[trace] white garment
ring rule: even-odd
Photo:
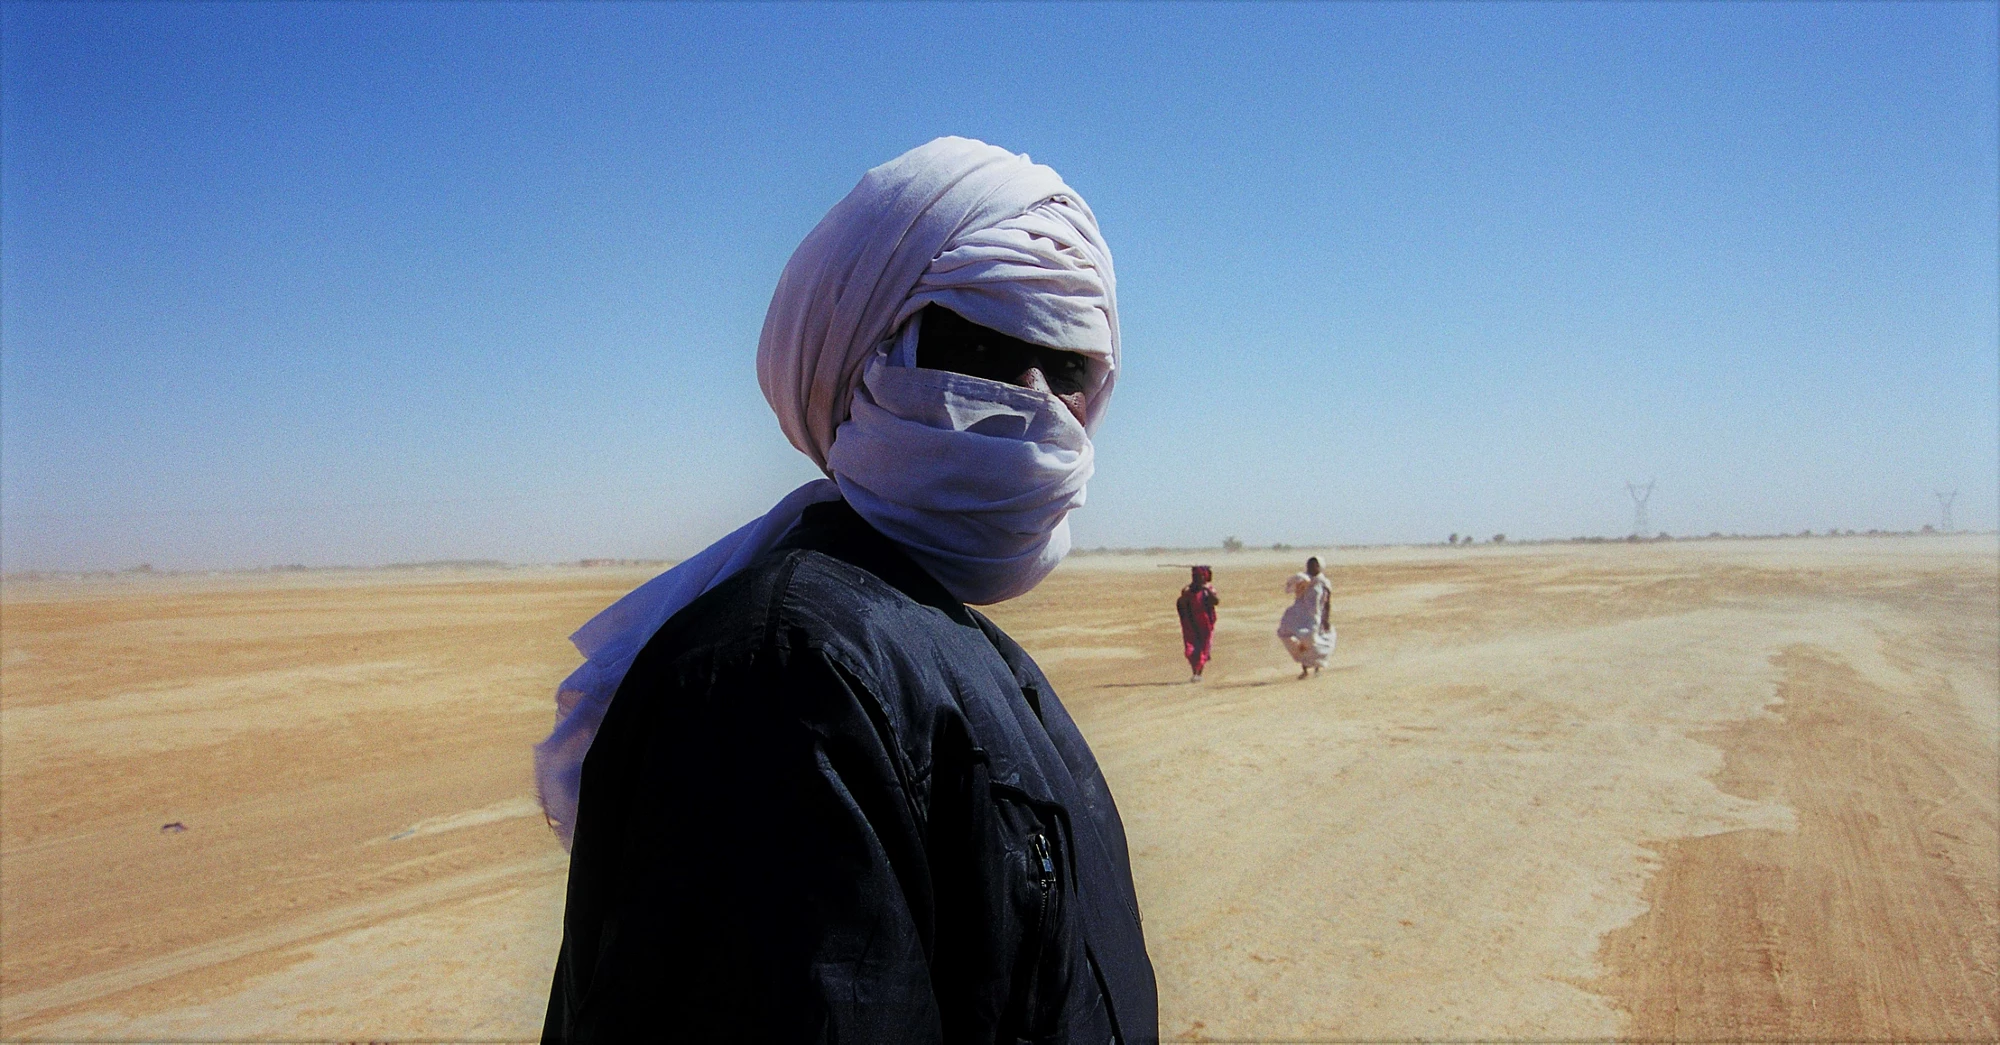
[[[1331,586],[1324,573],[1312,577],[1302,572],[1294,575],[1286,581],[1286,592],[1294,596],[1294,602],[1283,612],[1277,633],[1294,659],[1303,667],[1314,668],[1322,666],[1331,655],[1335,644],[1334,630],[1330,627],[1321,628],[1325,623],[1323,612],[1324,601],[1330,594]]]
[[[893,366],[885,354],[869,364],[852,403],[852,418],[839,428],[828,463],[847,502],[878,530],[896,542],[957,598],[976,605],[1003,601],[1029,591],[1059,563],[1070,547],[1067,513],[1085,502],[1085,485],[1093,472],[1093,449],[1088,435],[1066,406],[1050,394],[951,372]]]
[[[976,604],[1004,600],[1033,588],[1069,550],[1066,512],[1081,505],[1094,459],[1089,435],[1113,387],[1119,350],[1112,261],[1087,205],[1050,169],[995,147],[962,138],[939,138],[869,172],[795,250],[774,294],[758,349],[758,379],[788,438],[833,478],[804,484],[765,514],[622,598],[578,630],[571,639],[587,660],[558,687],[556,727],[535,750],[538,791],[546,816],[566,848],[572,839],[582,762],[631,661],[672,614],[778,544],[810,504],[845,497],[860,515],[899,544],[959,599]],[[961,375],[914,369],[918,312],[932,302],[1021,340],[1088,355],[1089,412],[1083,425],[1051,394]]]

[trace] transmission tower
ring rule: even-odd
[[[1631,533],[1636,536],[1645,537],[1650,527],[1647,512],[1647,502],[1654,488],[1655,480],[1649,480],[1646,484],[1640,485],[1627,482],[1627,489],[1634,503],[1634,519]]]
[[[1951,510],[1958,491],[1954,490],[1949,492],[1936,492],[1935,495],[1940,505],[1941,511],[1941,533],[1953,533],[1953,524]]]

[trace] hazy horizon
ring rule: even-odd
[[[1934,491],[1957,489],[1956,528],[1992,531],[2000,522],[2000,11],[1994,4],[848,5],[5,4],[0,72],[0,565],[5,571],[353,565],[456,559],[682,558],[758,513],[816,470],[786,444],[757,389],[752,362],[765,304],[790,249],[867,168],[941,133],[979,137],[1051,164],[1090,201],[1116,257],[1126,365],[1098,441],[1098,473],[1073,524],[1078,548],[1432,543],[1454,533],[1527,539],[1625,535],[1633,514],[1625,483],[1657,480],[1648,529],[1682,535],[1917,528],[1940,521]]]

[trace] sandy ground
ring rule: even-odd
[[[1223,617],[1207,681],[1188,685],[1171,602],[1185,575],[1138,556],[1079,557],[1032,594],[992,613],[1043,663],[1099,754],[1125,816],[1170,1039],[1994,1039],[2000,1031],[2000,550],[1992,536],[1333,552],[1337,655],[1322,677],[1300,682],[1272,635],[1298,555],[1214,554]],[[35,1040],[530,1039],[537,1034],[558,935],[564,858],[533,807],[528,746],[548,728],[552,687],[575,663],[565,633],[645,575],[606,568],[10,582],[0,607],[0,1037]]]

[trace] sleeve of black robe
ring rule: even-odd
[[[895,745],[854,676],[812,650],[775,654],[769,648],[742,663],[664,668],[641,656],[608,713],[585,764],[562,944],[544,1041],[935,1042],[943,1036],[925,954],[931,941],[929,875],[912,797],[898,768]]]

